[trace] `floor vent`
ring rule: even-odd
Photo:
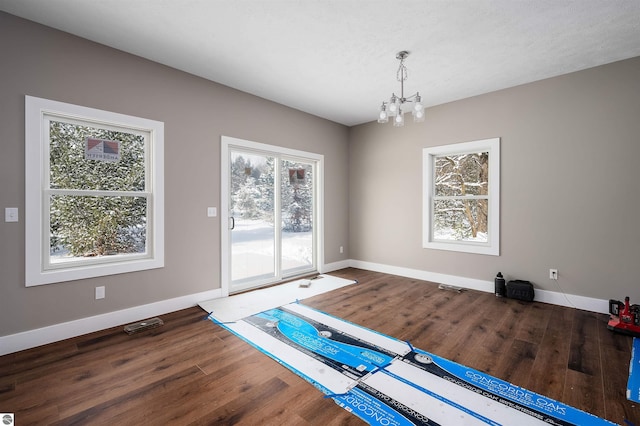
[[[158,327],[164,324],[160,318],[156,317],[150,319],[130,324],[124,327],[124,331],[128,334],[132,334],[141,332],[150,329]]]
[[[445,290],[457,292],[459,293],[463,291],[464,289],[464,288],[451,285],[441,284],[440,284],[438,288],[442,290]]]

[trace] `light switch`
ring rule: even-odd
[[[207,211],[208,217],[216,217],[217,215],[217,208],[215,207],[208,207]]]
[[[5,208],[5,222],[18,222],[19,220],[18,208]]]

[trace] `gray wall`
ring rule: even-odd
[[[3,55],[0,75],[0,213],[6,207],[20,207],[20,223],[0,223],[0,336],[218,288],[220,284],[220,242],[219,219],[206,218],[206,206],[220,206],[220,135],[225,135],[325,154],[325,264],[349,259],[491,281],[496,272],[533,281],[539,288],[601,299],[630,297],[640,304],[640,288],[635,267],[640,257],[640,198],[635,194],[640,176],[636,163],[640,155],[640,57],[428,109],[426,122],[416,125],[410,122],[403,128],[373,123],[347,128],[118,51],[0,12],[0,51]],[[165,121],[166,265],[163,269],[27,288],[24,284],[24,94]],[[502,138],[501,257],[421,249],[421,148],[493,137]],[[107,299],[94,301],[94,286],[106,285]],[[559,283],[548,280],[548,268],[559,268]],[[338,246],[346,246],[345,254],[339,254]]]
[[[409,123],[403,128],[371,123],[352,128],[350,136],[350,259],[491,281],[499,270],[511,277],[531,280],[541,289],[602,299],[631,297],[632,303],[640,303],[640,197],[638,193],[640,173],[640,57],[455,102],[428,109],[425,123]],[[501,257],[421,249],[422,178],[421,151],[425,147],[490,138],[501,137]],[[558,283],[548,279],[549,268],[559,269]],[[428,88],[419,88],[424,98],[428,97]]]
[[[0,72],[0,211],[7,207],[20,207],[20,223],[6,223],[0,218],[0,336],[218,288],[220,284],[220,218],[207,218],[207,206],[220,206],[220,136],[224,135],[323,154],[325,158],[326,186],[325,215],[325,264],[347,259],[347,252],[340,254],[338,248],[348,244],[348,189],[346,185],[348,165],[348,128],[190,75],[185,73],[0,12],[0,51],[2,55]],[[165,268],[149,271],[26,288],[24,284],[24,94],[163,121],[165,126]],[[106,299],[94,301],[94,286],[106,285]]]

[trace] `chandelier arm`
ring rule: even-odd
[[[405,98],[407,102],[411,102],[415,100],[416,100],[419,95],[419,92],[417,92]]]
[[[396,92],[392,92],[391,98],[397,98],[402,103],[408,102],[412,102],[417,99],[418,95],[419,97],[419,92],[417,92],[411,95],[406,97],[402,96],[402,94],[399,96],[394,93]],[[389,103],[386,101],[384,101],[384,103]]]

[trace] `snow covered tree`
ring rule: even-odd
[[[486,240],[488,211],[488,161],[489,157],[487,152],[480,152],[436,157],[435,162],[435,199],[434,216],[435,232],[442,239],[452,238],[459,240]]]
[[[288,161],[283,161],[281,185],[281,192],[283,211],[283,225],[285,231],[302,232],[312,230],[313,195],[312,188],[313,177],[312,174],[312,166],[305,164],[300,164]]]
[[[260,219],[269,222],[273,222],[273,203],[274,157],[265,157],[265,161],[255,165],[248,159],[238,153],[232,158],[231,171],[232,208],[235,214],[247,219]]]
[[[253,165],[250,160],[239,154],[232,158],[231,170],[232,200],[234,212],[244,218],[260,220],[271,223],[274,221],[275,191],[275,158],[268,156],[257,165]],[[282,223],[284,230],[292,232],[309,231],[312,226],[313,196],[312,189],[313,178],[311,166],[282,159],[281,168],[280,191],[282,211]]]
[[[49,131],[50,135],[50,188],[67,191],[65,195],[52,195],[50,217],[50,248],[52,253],[61,250],[66,251],[75,257],[82,257],[137,252],[145,250],[147,198],[130,194],[145,191],[145,139],[139,135],[62,122],[51,121]],[[85,148],[87,137],[119,142],[119,161],[99,161],[85,158]],[[118,195],[117,192],[127,192],[127,195]]]
[[[259,191],[259,197],[257,201],[257,205],[260,210],[262,219],[270,223],[274,223],[274,218],[273,214],[274,208],[274,199],[275,195],[274,191],[275,179],[275,161],[274,157],[267,157],[265,162],[261,167],[261,172],[257,183]]]

